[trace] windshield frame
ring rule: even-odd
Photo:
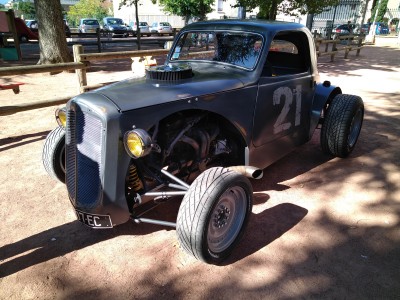
[[[240,30],[224,30],[220,29],[212,30],[197,29],[193,30],[182,31],[178,36],[174,43],[172,48],[168,55],[168,61],[171,63],[196,63],[200,62],[207,63],[213,63],[226,65],[241,69],[248,71],[254,71],[257,67],[262,57],[262,53],[264,52],[267,45],[267,39],[263,34],[259,32]],[[175,51],[178,46],[180,40],[186,35],[187,36],[192,33],[197,33],[214,34],[214,38],[217,33],[247,34],[260,37],[262,44],[259,51],[259,54],[251,68],[239,65],[232,63],[220,61],[207,60],[195,59],[183,59],[181,60],[173,58]]]

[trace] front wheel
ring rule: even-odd
[[[196,178],[185,196],[179,209],[177,220],[177,233],[180,244],[184,250],[195,257],[207,263],[218,264],[230,254],[242,235],[245,227],[248,222],[252,207],[252,187],[248,179],[239,173],[220,167],[208,169]]]
[[[50,132],[46,138],[43,150],[42,157],[43,164],[48,174],[53,178],[65,183],[65,129],[59,126]]]
[[[338,94],[332,101],[327,110],[322,127],[320,141],[323,152],[332,155],[343,158],[348,156],[353,151],[359,136],[363,122],[364,110],[364,105],[362,100],[360,97],[352,95]]]

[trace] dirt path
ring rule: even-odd
[[[319,66],[322,78],[342,87],[343,92],[361,95],[366,103],[366,116],[359,143],[349,159],[331,159],[320,152],[318,130],[310,142],[265,170],[264,179],[254,182],[255,202],[249,226],[240,244],[224,266],[210,266],[196,261],[180,250],[174,230],[157,226],[128,223],[110,230],[93,231],[77,222],[64,185],[49,179],[41,163],[41,152],[46,134],[56,126],[53,107],[34,110],[0,118],[0,257],[0,299],[68,299],[80,297],[91,299],[156,299],[292,299],[307,298],[328,299],[400,299],[400,138],[400,47],[380,42],[377,46],[365,46],[359,58],[348,60],[339,58],[333,63],[321,60]],[[19,95],[14,95],[9,91],[0,92],[1,106],[75,94],[75,74],[62,73],[54,76],[36,75],[16,78],[26,83]],[[101,66],[88,76],[89,81],[110,81],[110,77],[120,79],[129,76],[129,64],[125,71],[111,73],[108,69],[101,71]],[[177,214],[178,202],[166,209],[153,212],[173,221]]]

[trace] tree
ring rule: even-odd
[[[109,1],[101,0],[81,0],[73,6],[71,6],[69,12],[67,13],[68,19],[74,24],[78,24],[81,18],[95,18],[100,20],[107,16],[110,10],[111,4]]]
[[[371,22],[373,22],[374,20],[377,22],[384,22],[384,17],[386,13],[387,10],[388,0],[381,0],[377,1],[374,1],[373,6],[373,8],[371,14]],[[376,16],[376,20],[375,18],[375,14]]]
[[[34,18],[35,16],[35,8],[33,3],[31,2],[26,1],[22,0],[18,0],[18,1],[13,2],[12,8],[19,13],[19,17],[23,15],[25,19],[30,18]]]
[[[321,13],[326,7],[337,5],[339,2],[339,0],[237,0],[236,7],[240,6],[245,7],[247,11],[251,11],[257,7],[259,7],[259,12],[257,17],[261,19],[275,20],[278,13],[282,13],[294,16],[308,13],[313,14]]]
[[[200,21],[206,19],[206,14],[213,11],[212,5],[216,2],[213,0],[160,0],[160,4],[162,5],[164,10],[173,14],[183,17],[186,25],[191,18],[196,18]]]
[[[67,46],[61,7],[60,0],[34,0],[36,15],[39,25],[38,31],[39,35],[40,59],[38,63],[41,64],[49,64],[67,62],[71,61],[72,59]]]
[[[141,35],[140,33],[138,8],[140,0],[122,0],[120,3],[119,8],[120,10],[122,6],[132,6],[132,4],[135,8],[135,13],[136,27],[137,45],[138,50],[142,49],[141,48],[141,44],[140,39]]]

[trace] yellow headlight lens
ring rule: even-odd
[[[55,115],[56,113],[56,119],[58,124],[63,127],[65,128],[66,126],[67,115],[66,114],[65,108],[61,109],[57,109]]]
[[[135,158],[139,158],[145,156],[151,152],[152,146],[152,140],[149,134],[145,130],[141,129],[135,129],[125,133],[124,138],[124,143],[126,150],[131,157]]]
[[[143,147],[143,143],[140,137],[134,132],[129,132],[126,139],[126,145],[128,149],[135,158],[141,157],[144,151]]]

